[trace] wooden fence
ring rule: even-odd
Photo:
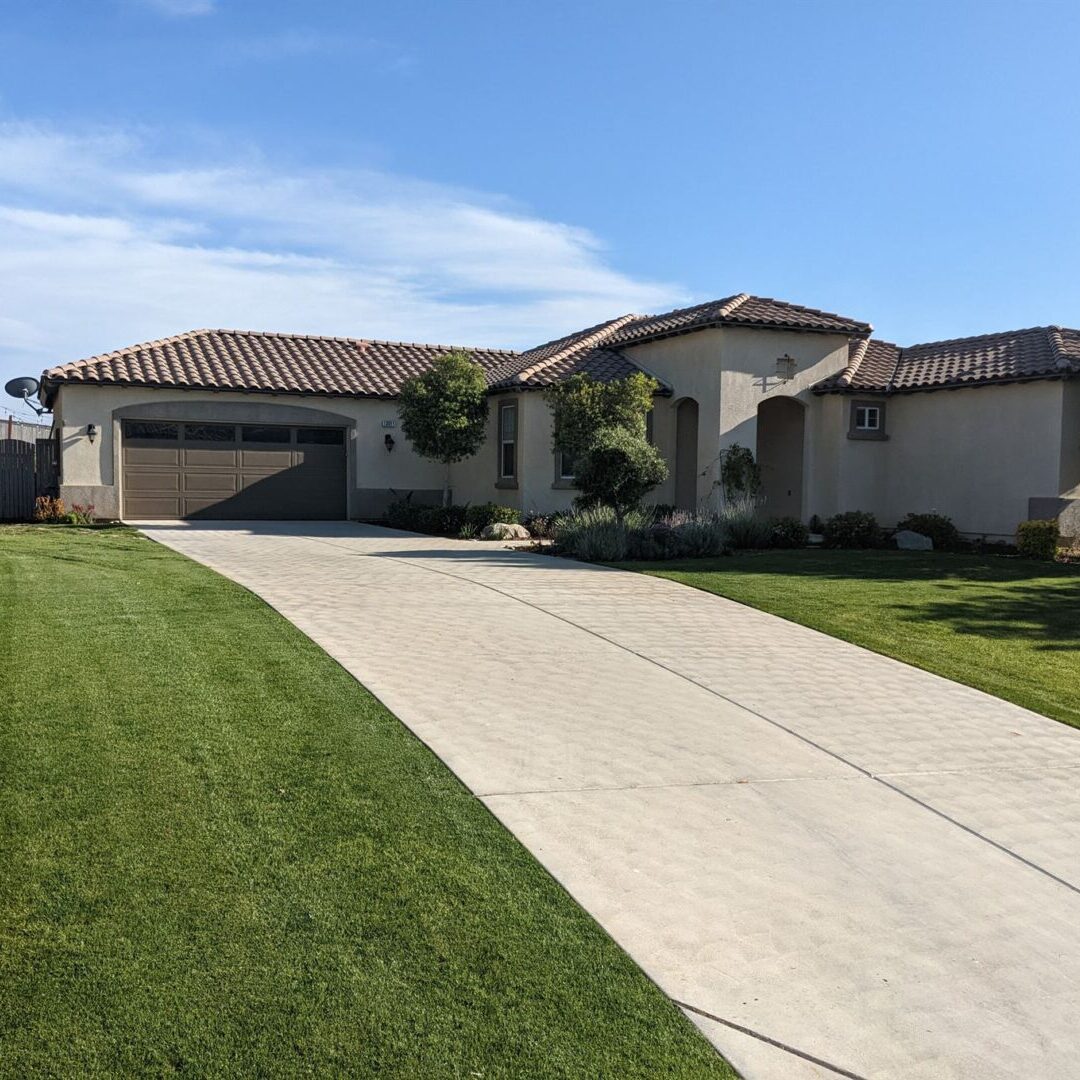
[[[58,462],[56,442],[50,438],[37,438],[33,442],[16,439],[0,439],[0,521],[29,521],[32,516],[36,497],[40,495],[56,495],[58,491]]]

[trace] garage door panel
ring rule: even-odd
[[[180,492],[180,474],[175,471],[169,472],[163,471],[133,470],[126,473],[125,485],[127,490],[140,493],[161,493]]]
[[[239,478],[235,472],[200,472],[186,471],[183,475],[185,492],[198,493],[216,493],[223,495],[237,492],[239,488]]]
[[[125,501],[125,515],[130,518],[162,518],[169,519],[181,516],[181,501],[179,496],[172,498],[157,496],[126,496]]]
[[[346,442],[344,429],[293,428],[283,425],[264,426],[123,421],[122,461],[125,516],[133,518],[264,519],[340,519],[346,515]]]
[[[185,448],[183,452],[183,462],[184,466],[201,467],[215,467],[234,468],[237,464],[237,451],[233,449],[199,449]]]
[[[240,464],[242,468],[249,468],[269,470],[278,470],[291,468],[292,462],[292,450],[253,450],[244,448],[240,453]]]
[[[124,463],[130,465],[179,465],[180,459],[180,447],[158,446],[135,446],[127,445],[124,452]]]

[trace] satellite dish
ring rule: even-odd
[[[7,382],[5,386],[5,391],[8,395],[25,400],[28,397],[36,395],[39,389],[39,383],[37,379],[30,377],[18,377]]]

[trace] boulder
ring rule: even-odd
[[[487,540],[526,540],[531,538],[529,531],[523,526],[519,524],[502,523],[496,522],[485,527],[481,533],[481,538]]]
[[[894,537],[897,548],[901,550],[924,551],[933,551],[933,542],[931,538],[910,530],[898,530]]]

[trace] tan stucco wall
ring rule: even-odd
[[[1012,538],[1018,523],[1028,518],[1028,499],[1057,496],[1061,490],[1063,382],[1044,382],[891,396],[885,400],[887,441],[848,439],[850,397],[823,397],[817,404],[816,429],[825,450],[820,454],[808,511],[824,517],[839,511],[860,509],[874,513],[888,527],[908,513],[936,511],[950,516],[963,533]]]
[[[168,407],[181,414],[190,409],[192,419],[205,419],[200,410],[209,408],[224,421],[275,422],[282,408],[306,410],[304,414],[293,414],[293,422],[352,424],[349,441],[349,515],[356,518],[380,514],[392,490],[401,493],[416,492],[415,497],[430,500],[443,484],[443,468],[416,455],[400,430],[395,401],[372,399],[323,398],[312,396],[221,393],[67,385],[60,390],[55,412],[62,439],[62,494],[70,501],[93,502],[101,516],[119,516],[121,509],[119,454],[119,421],[113,411],[133,406]],[[86,435],[86,427],[92,422],[100,432],[92,445]],[[396,440],[392,453],[387,451],[383,441],[388,432]],[[246,411],[242,417],[230,406],[242,406]],[[399,426],[383,428],[383,421],[394,421]]]
[[[674,464],[675,434],[674,411],[682,398],[691,397],[698,401],[698,501],[701,506],[716,505],[719,452],[735,443],[754,450],[757,438],[757,410],[762,400],[775,395],[790,395],[809,407],[813,402],[810,386],[844,367],[847,361],[847,338],[839,335],[790,332],[741,328],[710,329],[634,346],[625,350],[635,362],[672,386],[674,394],[665,407],[658,406],[654,421],[654,441],[670,464]],[[807,492],[812,458],[812,420],[807,416],[803,489]],[[793,378],[785,380],[777,376],[777,359],[786,355],[796,360]],[[657,490],[657,501],[672,502],[674,497],[673,479]]]

